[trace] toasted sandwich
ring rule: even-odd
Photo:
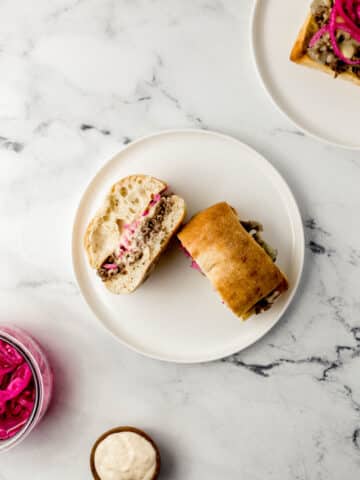
[[[261,224],[251,221],[241,222],[235,210],[228,203],[222,202],[210,207],[194,216],[179,233],[178,237],[183,247],[193,259],[193,263],[206,275],[219,294],[223,302],[239,317],[246,319],[252,315],[261,313],[269,309],[278,297],[288,289],[288,281],[284,273],[279,269],[275,263],[277,252],[264,241],[259,233],[262,229]]]
[[[132,175],[121,180],[112,187],[102,206],[89,224],[84,237],[84,245],[90,265],[97,273],[108,289],[114,294],[131,293],[139,287],[151,272],[162,253],[184,220],[186,208],[184,200],[178,196],[168,193],[166,183],[153,177],[145,175]]]

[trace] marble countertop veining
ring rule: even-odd
[[[340,150],[303,135],[271,104],[256,75],[249,43],[251,0],[14,0],[0,1],[0,266],[0,318],[28,328],[48,348],[56,373],[56,394],[49,413],[33,434],[18,448],[0,457],[0,480],[18,480],[31,477],[36,480],[89,478],[88,457],[92,441],[104,430],[116,424],[133,424],[148,430],[158,440],[163,456],[163,476],[167,480],[231,479],[264,480],[354,480],[360,473],[360,309],[359,291],[360,245],[360,153]],[[286,178],[299,201],[306,229],[306,264],[300,291],[285,317],[265,338],[244,352],[211,364],[189,366],[168,364],[146,359],[122,347],[96,322],[81,297],[71,269],[70,240],[74,211],[84,187],[99,167],[125,144],[138,137],[162,129],[187,127],[219,130],[247,142],[266,156]]]

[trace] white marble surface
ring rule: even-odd
[[[93,440],[104,430],[117,424],[132,424],[147,429],[159,443],[163,457],[163,480],[231,479],[266,480],[354,480],[360,473],[360,308],[359,291],[360,243],[360,154],[327,146],[301,134],[275,109],[260,86],[252,61],[249,42],[251,0],[5,0],[0,2],[0,267],[0,319],[26,327],[48,348],[56,373],[56,394],[49,413],[34,433],[18,448],[0,457],[0,480],[89,479],[88,456]],[[85,185],[102,164],[130,140],[157,130],[182,127],[208,128],[233,135],[263,152],[287,179],[299,202],[306,227],[307,247],[306,265],[300,292],[289,311],[275,329],[252,348],[226,361],[196,366],[180,366],[149,360],[124,349],[100,327],[82,300],[71,270],[70,239],[74,211]]]

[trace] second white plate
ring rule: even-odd
[[[302,130],[309,134],[332,144],[343,147],[356,149],[360,148],[359,122],[360,100],[360,87],[339,79],[335,79],[321,72],[292,63],[289,59],[290,52],[300,29],[309,11],[311,0],[256,0],[252,23],[252,42],[256,65],[264,86],[277,106]]]
[[[218,359],[242,350],[260,338],[277,322],[288,306],[296,290],[302,270],[304,254],[304,240],[302,222],[296,203],[286,183],[273,167],[255,151],[233,138],[209,132],[188,130],[166,132],[141,139],[131,144],[103,167],[90,184],[83,196],[76,216],[73,233],[73,261],[75,273],[82,293],[90,307],[103,325],[123,343],[141,353],[154,358],[176,362],[200,362]],[[176,245],[164,256],[150,278],[132,295],[116,296],[107,291],[94,271],[89,267],[83,248],[83,236],[89,220],[100,205],[111,185],[123,177],[135,173],[151,174],[168,182],[173,190],[187,201],[188,216],[217,202],[225,200],[235,207],[242,219],[256,219],[264,224],[264,236],[279,252],[278,262],[289,278],[290,290],[267,312],[242,323],[224,306],[206,278],[190,268],[189,262]]]

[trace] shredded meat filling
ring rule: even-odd
[[[264,231],[261,223],[254,221],[241,221],[241,223],[244,228],[265,251],[269,255],[271,259],[275,262],[277,258],[277,250],[272,247],[262,239],[260,232]],[[281,291],[277,289],[272,292],[266,297],[260,300],[254,307],[255,315],[269,310],[275,301],[280,295]]]
[[[329,33],[325,33],[313,46],[307,48],[307,52],[310,57],[317,62],[327,66],[337,75],[346,72],[351,72],[360,77],[360,66],[354,65],[349,65],[337,57],[334,52],[331,42]],[[311,7],[312,16],[315,23],[314,28],[314,33],[325,25],[329,24],[330,15],[333,4],[333,0],[314,0]],[[339,29],[336,34],[338,45],[343,54],[349,59],[356,60],[360,59],[360,44],[353,39],[350,34]]]
[[[256,314],[262,313],[270,309],[273,304],[278,297],[279,297],[281,292],[278,290],[274,290],[276,291],[271,292],[268,296],[262,299],[255,305],[254,309]]]
[[[172,200],[170,196],[164,195],[154,208],[153,212],[142,218],[138,227],[131,238],[131,243],[130,248],[120,247],[121,255],[115,252],[108,257],[97,271],[97,273],[103,281],[109,280],[115,276],[127,274],[127,268],[143,258],[143,249],[150,240],[162,230],[162,224],[165,217],[172,208]]]
[[[245,229],[254,239],[265,251],[269,255],[271,259],[275,262],[277,258],[277,250],[272,247],[266,242],[263,239],[260,232],[264,231],[261,223],[254,221],[242,221],[240,222]]]
[[[311,8],[311,12],[315,21],[320,28],[325,25],[329,22],[331,9],[333,4],[332,0],[314,0],[312,3]]]

